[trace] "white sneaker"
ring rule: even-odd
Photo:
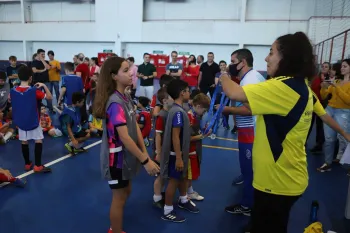
[[[190,194],[187,194],[189,198],[189,199],[193,200],[202,201],[204,200],[204,197],[200,195],[196,192],[194,192]]]

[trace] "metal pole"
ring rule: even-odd
[[[329,58],[329,62],[331,63],[332,54],[333,46],[334,38],[332,38],[331,43],[330,53]]]
[[[342,61],[344,58],[345,54],[345,50],[346,46],[347,38],[348,31],[346,31],[344,37],[344,41],[342,55]]]
[[[321,65],[323,63],[323,59],[322,61],[323,57],[324,43],[323,41],[322,46],[320,59],[320,63]]]

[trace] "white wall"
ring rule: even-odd
[[[46,51],[53,50],[55,54],[55,58],[61,62],[72,61],[73,56],[81,52],[88,57],[97,57],[98,53],[103,51],[105,49],[110,49],[114,50],[114,43],[102,42],[95,42],[97,43],[87,42],[32,42],[32,50],[30,55],[35,53],[39,49],[43,49]]]
[[[7,23],[12,22],[21,22],[21,7],[20,2],[15,2],[13,3],[5,3],[7,4],[0,3],[0,23],[7,22]]]
[[[145,0],[144,17],[144,21],[157,20],[173,20],[196,19],[208,19],[213,20],[224,19],[239,20],[240,16],[241,4],[241,0],[229,0],[231,1],[223,0],[187,0],[169,3],[170,2],[163,1]]]
[[[31,17],[26,19],[26,21],[33,22],[51,22],[62,21],[60,22],[69,21],[95,21],[95,4],[88,3],[81,3],[59,2],[34,2],[30,4]],[[43,11],[43,9],[53,9],[50,11]]]
[[[19,41],[0,41],[0,60],[8,60],[9,56],[15,55],[16,56],[18,60],[25,60],[24,56],[23,47],[23,42]]]
[[[229,45],[242,47],[246,45],[269,46],[279,35],[301,31],[308,32],[308,21],[289,21],[289,19],[307,19],[313,11],[312,4],[315,0],[247,0],[246,19],[236,20],[239,16],[244,15],[241,4],[243,0],[221,0],[217,1],[205,0],[200,5],[199,0],[188,0],[181,9],[179,3],[153,2],[149,4],[163,4],[161,10],[156,12],[152,7],[147,10],[152,12],[147,17],[155,20],[143,22],[143,15],[144,11],[143,0],[97,0],[95,7],[95,22],[88,23],[77,22],[10,24],[0,24],[0,40],[7,40],[40,41],[53,42],[51,48],[60,52],[59,47],[54,47],[55,41],[66,42],[75,45],[71,47],[58,43],[57,45],[82,51],[90,51],[94,54],[96,49],[89,50],[91,46],[103,50],[103,46],[93,45],[89,42],[113,44],[113,50],[119,55],[122,50],[122,43],[135,43],[140,44],[138,54],[135,48],[132,52],[137,59],[142,58],[142,54],[148,48],[149,44],[154,45],[166,43],[181,46],[188,44],[195,45],[210,45],[213,49],[203,49],[203,54],[218,47],[218,56],[221,52],[221,48]],[[86,5],[72,4],[50,3],[33,3],[32,19],[36,21],[43,21],[84,20],[88,13]],[[71,58],[75,51],[69,52],[61,59],[66,60]],[[27,57],[30,52],[26,47],[28,43],[26,43],[23,49]],[[232,48],[222,52],[230,55]],[[264,65],[256,63],[259,67]],[[182,20],[190,17],[193,19]],[[4,59],[1,53],[0,59]],[[58,10],[59,14],[53,11]],[[196,7],[191,6],[196,3]],[[170,19],[176,17],[174,21]]]
[[[181,44],[175,43],[177,44],[159,43],[127,43],[123,46],[125,46],[125,56],[134,56],[136,64],[141,64],[143,61],[143,53],[147,52],[152,54],[154,50],[159,50],[164,52],[164,54],[170,55],[172,51],[185,52],[189,52],[197,56],[202,54],[206,58],[208,52],[213,52],[215,56],[215,60],[217,63],[221,60],[225,60],[228,64],[230,61],[230,55],[234,50],[238,49],[238,45],[231,45],[209,44]]]
[[[247,12],[246,19],[249,20],[282,20],[280,19],[287,20],[307,20],[313,15],[315,3],[316,0],[247,0]]]
[[[262,46],[252,45],[248,45],[244,47],[248,49],[252,52],[254,60],[254,69],[261,71],[266,71],[266,64],[265,59],[268,54],[269,54],[270,46]]]

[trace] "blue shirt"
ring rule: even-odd
[[[62,77],[62,83],[61,87],[65,87],[66,88],[66,92],[64,98],[64,100],[65,104],[70,105],[72,105],[72,96],[74,92],[79,92],[83,93],[83,89],[84,89],[82,80],[79,76],[73,75],[67,75]]]
[[[172,123],[172,128],[181,128],[179,138],[180,136],[180,148],[182,151],[183,135],[183,126],[184,122],[183,117],[184,117],[182,112],[178,111],[180,112],[175,112],[177,113],[173,116]],[[174,152],[173,141],[171,138],[171,151]]]

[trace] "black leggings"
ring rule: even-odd
[[[252,209],[251,224],[251,233],[287,233],[287,229],[288,225],[290,211],[295,202],[301,197],[299,196],[290,196],[276,195],[263,192],[254,189],[254,204]]]

